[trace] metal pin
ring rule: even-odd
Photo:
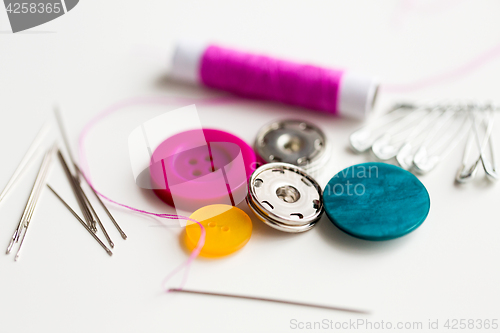
[[[106,246],[95,234],[88,226],[78,215],[57,193],[48,183],[47,186],[65,206],[73,215],[80,223],[92,236],[100,245],[110,256],[114,253],[108,248]]]
[[[477,172],[477,169],[480,159],[477,159],[474,163],[469,166],[468,163],[470,152],[475,139],[473,131],[469,131],[469,135],[464,149],[461,165],[457,172],[456,181],[460,183],[464,183],[468,182],[474,178]]]
[[[41,186],[39,185],[43,176],[46,166],[47,161],[46,157],[48,153],[48,151],[41,164],[37,175],[31,191],[27,201],[26,205],[16,229],[8,246],[6,253],[10,253],[14,243],[18,242],[22,233],[23,229],[26,224],[28,217],[31,218],[33,211],[34,203],[34,199],[38,190]]]
[[[24,210],[8,246],[5,254],[9,254],[13,247],[14,243],[18,242],[22,233],[23,229],[26,224],[26,220],[33,205],[33,201],[36,194],[37,189],[39,186],[40,178],[43,173],[44,163],[42,162],[36,179],[29,196]]]
[[[73,156],[65,129],[59,109],[55,106],[54,111],[55,117],[67,152],[74,172],[69,172],[75,180],[75,194],[79,199],[79,204],[83,206],[79,207],[84,211],[84,217],[87,222],[93,231],[97,233],[97,222],[93,218],[88,206],[91,206],[90,202],[84,200],[82,193],[84,192],[80,185],[80,175],[77,171],[77,165]],[[67,170],[71,170],[69,166]]]
[[[121,235],[124,240],[126,240],[127,236],[118,224],[106,206],[103,202],[98,194],[95,190],[90,184],[86,177],[85,176],[81,171],[78,166],[76,166],[77,172],[79,172],[82,176],[85,181],[89,186],[91,190],[94,194],[97,199],[112,222]]]
[[[383,134],[374,141],[371,147],[373,153],[379,160],[388,160],[396,156],[398,152],[405,143],[403,139],[408,132],[412,133],[416,131],[420,128],[425,128],[425,126],[433,120],[433,117],[439,117],[441,110],[437,107],[425,107],[425,106],[417,109],[404,117],[393,125]]]
[[[420,174],[425,174],[435,168],[465,137],[469,131],[471,124],[466,113],[464,116],[465,107],[458,105],[450,105],[440,118],[436,120],[435,124],[430,125],[430,129],[426,135],[424,140],[413,156],[413,161],[414,171]],[[456,133],[453,127],[456,123],[457,115],[465,117]]]
[[[89,228],[93,229],[93,219],[92,215],[82,194],[83,192],[75,177],[74,178],[60,150],[58,152],[58,156],[65,173],[72,188],[74,194],[77,200],[79,206],[82,212],[83,216],[89,227]]]
[[[31,144],[21,161],[3,190],[0,194],[0,203],[14,187],[26,170],[30,163],[34,160],[34,156],[36,155],[37,149],[41,143],[48,132],[50,127],[47,122],[40,130]]]
[[[291,301],[274,299],[258,297],[239,295],[228,294],[222,293],[218,293],[199,291],[172,288],[168,290],[168,292],[185,293],[213,296],[227,297],[243,299],[262,301],[278,303],[292,305],[311,307],[331,310],[338,311],[348,312],[362,314],[369,314],[369,312],[362,310],[353,309],[323,305],[307,303]]]
[[[491,140],[491,136],[493,128],[493,121],[488,121],[485,131],[484,136],[482,142],[479,137],[476,119],[478,112],[469,112],[470,116],[472,119],[472,129],[469,134],[469,137],[464,150],[463,156],[462,163],[457,173],[456,177],[456,181],[460,183],[464,183],[470,181],[475,177],[479,163],[483,162],[483,168],[484,166],[486,171],[489,162],[484,163],[484,154],[489,141]],[[469,156],[471,152],[472,146],[475,140],[477,144],[479,152],[479,157],[473,161],[473,162],[469,167],[468,164]]]
[[[24,211],[20,221],[16,229],[7,249],[7,254],[11,252],[14,242],[18,242],[22,234],[21,242],[15,257],[16,262],[20,255],[21,251],[33,214],[35,208],[40,196],[44,183],[49,171],[52,160],[53,154],[57,147],[54,145],[45,155],[41,165],[34,184]]]
[[[420,106],[414,105],[405,105],[401,104],[395,106],[390,112],[377,119],[375,123],[366,125],[352,133],[349,138],[350,143],[353,150],[358,153],[362,153],[370,149],[373,144],[381,135],[382,129],[392,123],[392,124],[413,113],[419,112]],[[411,113],[408,111],[411,110]]]
[[[41,164],[33,186],[27,201],[26,205],[19,222],[8,246],[5,254],[9,254],[13,247],[14,243],[18,242],[22,233],[23,229],[26,225],[27,217],[31,215],[30,210],[32,213],[32,207],[33,207],[36,194],[41,186],[39,185],[41,181],[44,176],[45,171],[47,167],[47,160],[48,152],[47,152]]]
[[[483,121],[487,123],[486,128],[484,147],[479,146],[480,154],[480,159],[482,163],[487,176],[491,180],[497,181],[499,178],[496,168],[497,170],[494,154],[492,139],[495,113],[493,108],[491,105],[487,105],[484,109],[490,109],[490,114]],[[474,130],[476,138],[478,145],[480,141],[478,126],[474,118]],[[485,155],[486,146],[489,146],[490,154],[490,160]]]
[[[91,212],[97,222],[97,223],[101,229],[106,239],[111,247],[112,248],[114,248],[114,244],[111,239],[109,235],[104,227],[97,214],[92,205],[91,205],[89,200],[85,193],[85,192],[82,191],[81,193]]]
[[[74,166],[76,163],[71,151],[69,142],[68,140],[60,111],[58,107],[55,107],[54,110],[55,117],[59,128],[60,133],[62,138],[67,152],[70,159],[72,165]],[[78,175],[77,172],[73,172],[75,173],[71,173],[78,179]]]
[[[434,109],[430,109],[426,116],[422,120],[422,121],[413,127],[396,154],[396,159],[401,167],[406,170],[410,170],[413,166],[413,158],[415,154],[415,150],[418,145],[421,141],[425,140],[426,135],[424,135],[427,124],[440,116],[440,110],[438,107],[434,107]],[[429,117],[431,117],[431,121],[429,121]],[[437,111],[437,117],[435,116]],[[425,121],[427,118],[427,122]]]

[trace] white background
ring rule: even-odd
[[[161,284],[163,278],[189,255],[180,244],[181,227],[163,228],[158,221],[113,207],[112,212],[130,238],[124,241],[100,211],[116,246],[110,259],[53,195],[44,190],[34,217],[20,262],[15,263],[12,256],[0,255],[0,332],[292,332],[291,319],[303,322],[325,320],[422,321],[425,329],[429,320],[438,320],[441,327],[447,319],[500,319],[500,221],[498,213],[500,186],[485,182],[481,173],[475,183],[460,187],[452,183],[461,158],[461,147],[429,175],[421,177],[431,196],[431,213],[420,229],[400,239],[378,243],[359,240],[340,232],[324,217],[316,228],[304,234],[290,235],[274,230],[253,218],[254,232],[246,247],[230,257],[215,260],[197,259],[193,265],[186,288],[270,297],[366,309],[373,314],[364,316],[285,305],[180,294],[164,294]],[[271,1],[180,1],[84,0],[63,17],[20,34],[11,34],[5,10],[0,9],[0,185],[5,184],[44,120],[51,117],[53,104],[61,105],[74,150],[82,126],[111,103],[138,96],[176,96],[195,97],[220,96],[219,92],[177,84],[165,78],[167,59],[174,41],[180,37],[195,38],[292,59],[375,74],[386,84],[407,84],[452,71],[499,44],[499,1]],[[91,173],[98,189],[118,201],[156,212],[174,212],[149,193],[135,187],[127,154],[127,135],[141,122],[183,105],[127,108],[99,123],[89,134],[87,149]],[[198,106],[203,126],[231,131],[251,144],[258,129],[269,120],[284,116],[303,117],[321,125],[333,144],[333,157],[323,176],[318,179],[323,186],[340,169],[369,159],[349,152],[347,135],[362,124],[270,103],[244,101],[220,106]],[[499,88],[500,60],[493,57],[464,73],[419,90],[397,93],[381,90],[377,113],[396,101],[438,98],[489,99],[500,102]],[[0,246],[6,246],[19,218],[35,174],[35,166],[13,194],[0,207]],[[77,207],[58,163],[48,180],[73,206]],[[178,286],[180,275],[168,284]]]

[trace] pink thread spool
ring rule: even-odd
[[[231,92],[246,97],[276,101],[336,115],[347,116],[362,119],[371,111],[377,95],[378,83],[374,78],[360,75],[347,71],[327,68],[281,60],[266,56],[247,53],[217,46],[188,42],[181,42],[176,46],[171,69],[171,76],[178,79],[194,83],[200,83],[206,86]]]

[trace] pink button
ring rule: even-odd
[[[211,129],[203,129],[202,133],[198,130],[191,130],[177,134],[162,142],[154,152],[151,159],[150,172],[155,194],[165,203],[182,210],[193,211],[207,205],[218,204],[236,205],[245,199],[247,191],[247,181],[256,166],[256,159],[253,149],[241,139],[227,132]]]

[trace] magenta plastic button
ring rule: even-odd
[[[247,192],[247,181],[256,167],[256,158],[253,150],[246,142],[231,134],[223,131],[212,129],[203,129],[203,136],[199,130],[191,130],[174,135],[160,144],[153,153],[150,166],[150,175],[155,194],[164,202],[178,209],[193,211],[207,205],[220,204],[236,205],[245,199]]]

